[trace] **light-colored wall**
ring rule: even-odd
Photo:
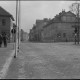
[[[23,31],[22,29],[20,33],[21,41],[28,41],[29,37],[28,33]]]

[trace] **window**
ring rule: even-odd
[[[66,37],[66,33],[63,33],[63,37],[65,38]]]
[[[6,20],[4,19],[2,19],[2,25],[5,26],[6,24]]]
[[[58,32],[57,37],[61,37],[61,33],[59,33]]]

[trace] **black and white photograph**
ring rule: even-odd
[[[0,79],[80,79],[80,1],[75,1],[77,0],[72,1],[68,0],[11,0],[0,0]]]

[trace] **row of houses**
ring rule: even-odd
[[[41,41],[41,33],[43,29],[43,26],[47,24],[45,23],[49,23],[47,22],[51,20],[46,18],[45,18],[42,20],[36,20],[36,22],[33,26],[33,27],[30,31],[29,36],[29,40],[32,41]]]
[[[36,20],[35,26],[34,24],[33,27],[30,31],[29,35],[29,39],[30,41],[34,41],[49,42],[54,42],[52,41],[57,42],[74,41],[74,36],[75,38],[74,34],[75,36],[74,29],[76,29],[72,27],[75,25],[78,25],[78,20],[75,14],[70,11],[68,11],[66,12],[65,10],[61,10],[63,11],[58,14],[52,19],[48,19],[46,18],[42,20]]]

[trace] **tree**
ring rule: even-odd
[[[73,12],[78,18],[78,13],[80,15],[79,13],[80,7],[79,8],[80,4],[80,3],[76,2],[74,4],[73,2],[71,6],[70,7],[70,11]]]
[[[80,9],[80,3],[78,2],[74,2],[76,3],[72,3],[72,5],[70,7],[70,11],[74,13],[76,16],[76,20],[78,21],[74,22],[77,24],[77,33],[78,45],[79,43],[79,21],[80,11],[79,13]]]

